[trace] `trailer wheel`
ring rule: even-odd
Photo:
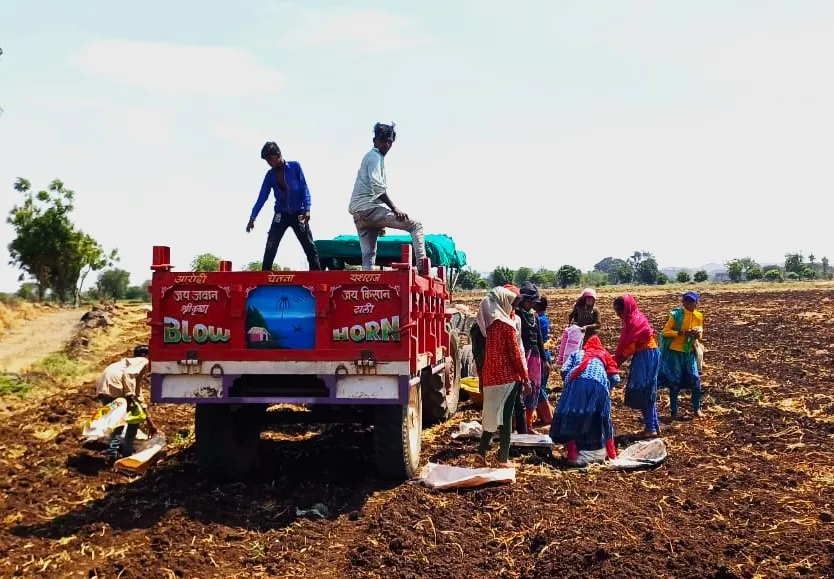
[[[246,405],[235,409],[229,404],[197,404],[195,411],[195,428],[196,448],[199,467],[210,479],[220,482],[225,482],[238,479],[249,472],[257,462],[264,407]]]
[[[423,402],[418,383],[408,390],[408,403],[400,406],[388,405],[374,407],[374,447],[377,468],[382,476],[401,480],[405,480],[415,477],[420,466],[420,451],[422,444],[421,438],[423,434]]]
[[[469,377],[474,375],[475,367],[474,357],[471,344],[467,344],[461,348],[461,378]]]
[[[450,334],[450,348],[451,366],[449,370],[442,375],[432,375],[429,368],[424,369],[421,378],[423,393],[424,414],[426,426],[446,421],[456,414],[460,398],[460,387],[461,365],[458,336],[453,330]]]

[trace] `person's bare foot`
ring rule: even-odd
[[[694,413],[697,418],[704,418],[705,416],[702,410],[698,409],[700,410],[695,411],[695,413]]]
[[[508,461],[504,462],[498,462],[497,465],[498,468],[516,468],[517,465],[513,462],[511,461]]]
[[[488,465],[486,456],[478,453],[476,453],[474,460],[476,467],[487,467]]]
[[[653,438],[657,437],[659,431],[655,431],[646,429],[642,433],[643,437],[649,438]]]

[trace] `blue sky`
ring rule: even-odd
[[[210,251],[239,264],[261,259],[272,203],[264,209],[251,235],[244,228],[266,168],[258,153],[265,140],[277,140],[288,158],[301,161],[313,195],[312,232],[320,239],[354,231],[346,206],[375,121],[396,121],[399,139],[386,160],[391,198],[432,232],[451,234],[477,270],[488,270],[499,264],[556,267],[568,263],[587,269],[605,255],[626,256],[636,249],[653,250],[662,266],[693,266],[749,255],[767,263],[792,250],[834,256],[824,210],[834,182],[829,166],[834,155],[834,81],[829,71],[834,47],[834,3],[823,1],[515,1],[476,0],[360,2],[245,0],[223,6],[185,0],[128,4],[89,0],[7,2],[0,23],[0,107],[0,213],[6,214],[17,198],[11,185],[19,175],[41,188],[57,176],[77,192],[76,222],[108,248],[117,247],[135,284],[148,278],[152,244],[171,245],[174,264],[184,268],[196,253]],[[301,269],[307,263],[291,234],[283,241],[276,263]],[[14,290],[18,272],[0,267],[0,290]],[[11,229],[1,226],[0,245],[11,241]]]

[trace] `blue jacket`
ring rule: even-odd
[[[275,171],[271,169],[267,171],[262,184],[258,198],[252,210],[250,218],[254,221],[269,197],[271,190],[275,195],[275,213],[299,214],[309,211],[311,206],[311,196],[300,164],[296,161],[287,161],[285,168],[285,178],[288,190],[285,194],[279,187]]]

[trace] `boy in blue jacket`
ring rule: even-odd
[[[270,167],[264,178],[258,198],[252,210],[246,231],[250,232],[260,211],[272,192],[275,196],[275,212],[268,235],[262,266],[262,271],[271,271],[281,239],[288,228],[292,229],[303,248],[311,271],[321,269],[317,252],[309,225],[311,200],[309,190],[300,164],[296,161],[285,161],[276,142],[266,142],[261,151],[261,158],[265,160]]]

